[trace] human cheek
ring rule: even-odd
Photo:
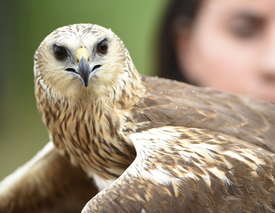
[[[205,70],[208,74],[207,79],[207,86],[213,87],[213,88],[229,92],[245,94],[250,93],[256,80],[255,59],[255,51],[251,48],[245,45],[241,45],[237,42],[224,36],[219,37],[221,38],[216,38],[215,42],[212,46],[211,50],[205,59],[207,62],[208,66],[205,67]]]

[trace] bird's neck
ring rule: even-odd
[[[99,176],[105,179],[114,179],[121,175],[124,171],[132,162],[136,156],[135,149],[124,133],[124,129],[131,131],[127,123],[132,118],[127,113],[139,98],[138,93],[132,93],[131,95],[127,95],[119,101],[115,100],[102,99],[92,104],[80,101],[76,104],[68,101],[54,101],[46,97],[43,103],[48,106],[39,107],[41,114],[51,136],[53,141],[58,149],[70,158],[71,162],[81,166],[85,171],[91,175],[95,173]]]

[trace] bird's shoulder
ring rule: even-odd
[[[275,122],[273,118],[275,117],[275,105],[256,100],[250,97],[237,95],[219,91],[209,88],[199,87],[176,81],[155,77],[149,77],[143,76],[142,80],[146,90],[144,97],[131,109],[132,116],[137,124],[137,132],[153,128],[165,126],[175,126],[194,127],[223,133],[258,145],[269,150],[275,151],[275,145],[274,141],[275,135]]]

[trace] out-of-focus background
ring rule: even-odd
[[[0,39],[0,155],[0,180],[30,159],[33,156],[47,143],[48,139],[47,131],[42,122],[36,108],[33,87],[33,56],[36,49],[45,36],[60,26],[76,23],[95,23],[111,29],[123,40],[131,54],[137,68],[143,74],[150,75],[154,75],[154,57],[156,45],[157,31],[162,18],[162,15],[168,0],[82,0],[78,1],[74,0],[57,0],[40,1],[32,0],[24,1],[14,0],[12,1],[0,1],[0,24],[1,28]]]

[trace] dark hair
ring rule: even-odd
[[[186,27],[191,26],[193,21],[196,17],[200,5],[203,0],[173,0],[169,2],[160,31],[160,37],[159,37],[157,66],[158,72],[157,72],[159,76],[185,82],[190,83],[182,73],[183,73],[179,67],[175,54],[173,41],[174,37],[175,29],[174,30],[175,24],[176,19],[182,19],[186,25]]]

